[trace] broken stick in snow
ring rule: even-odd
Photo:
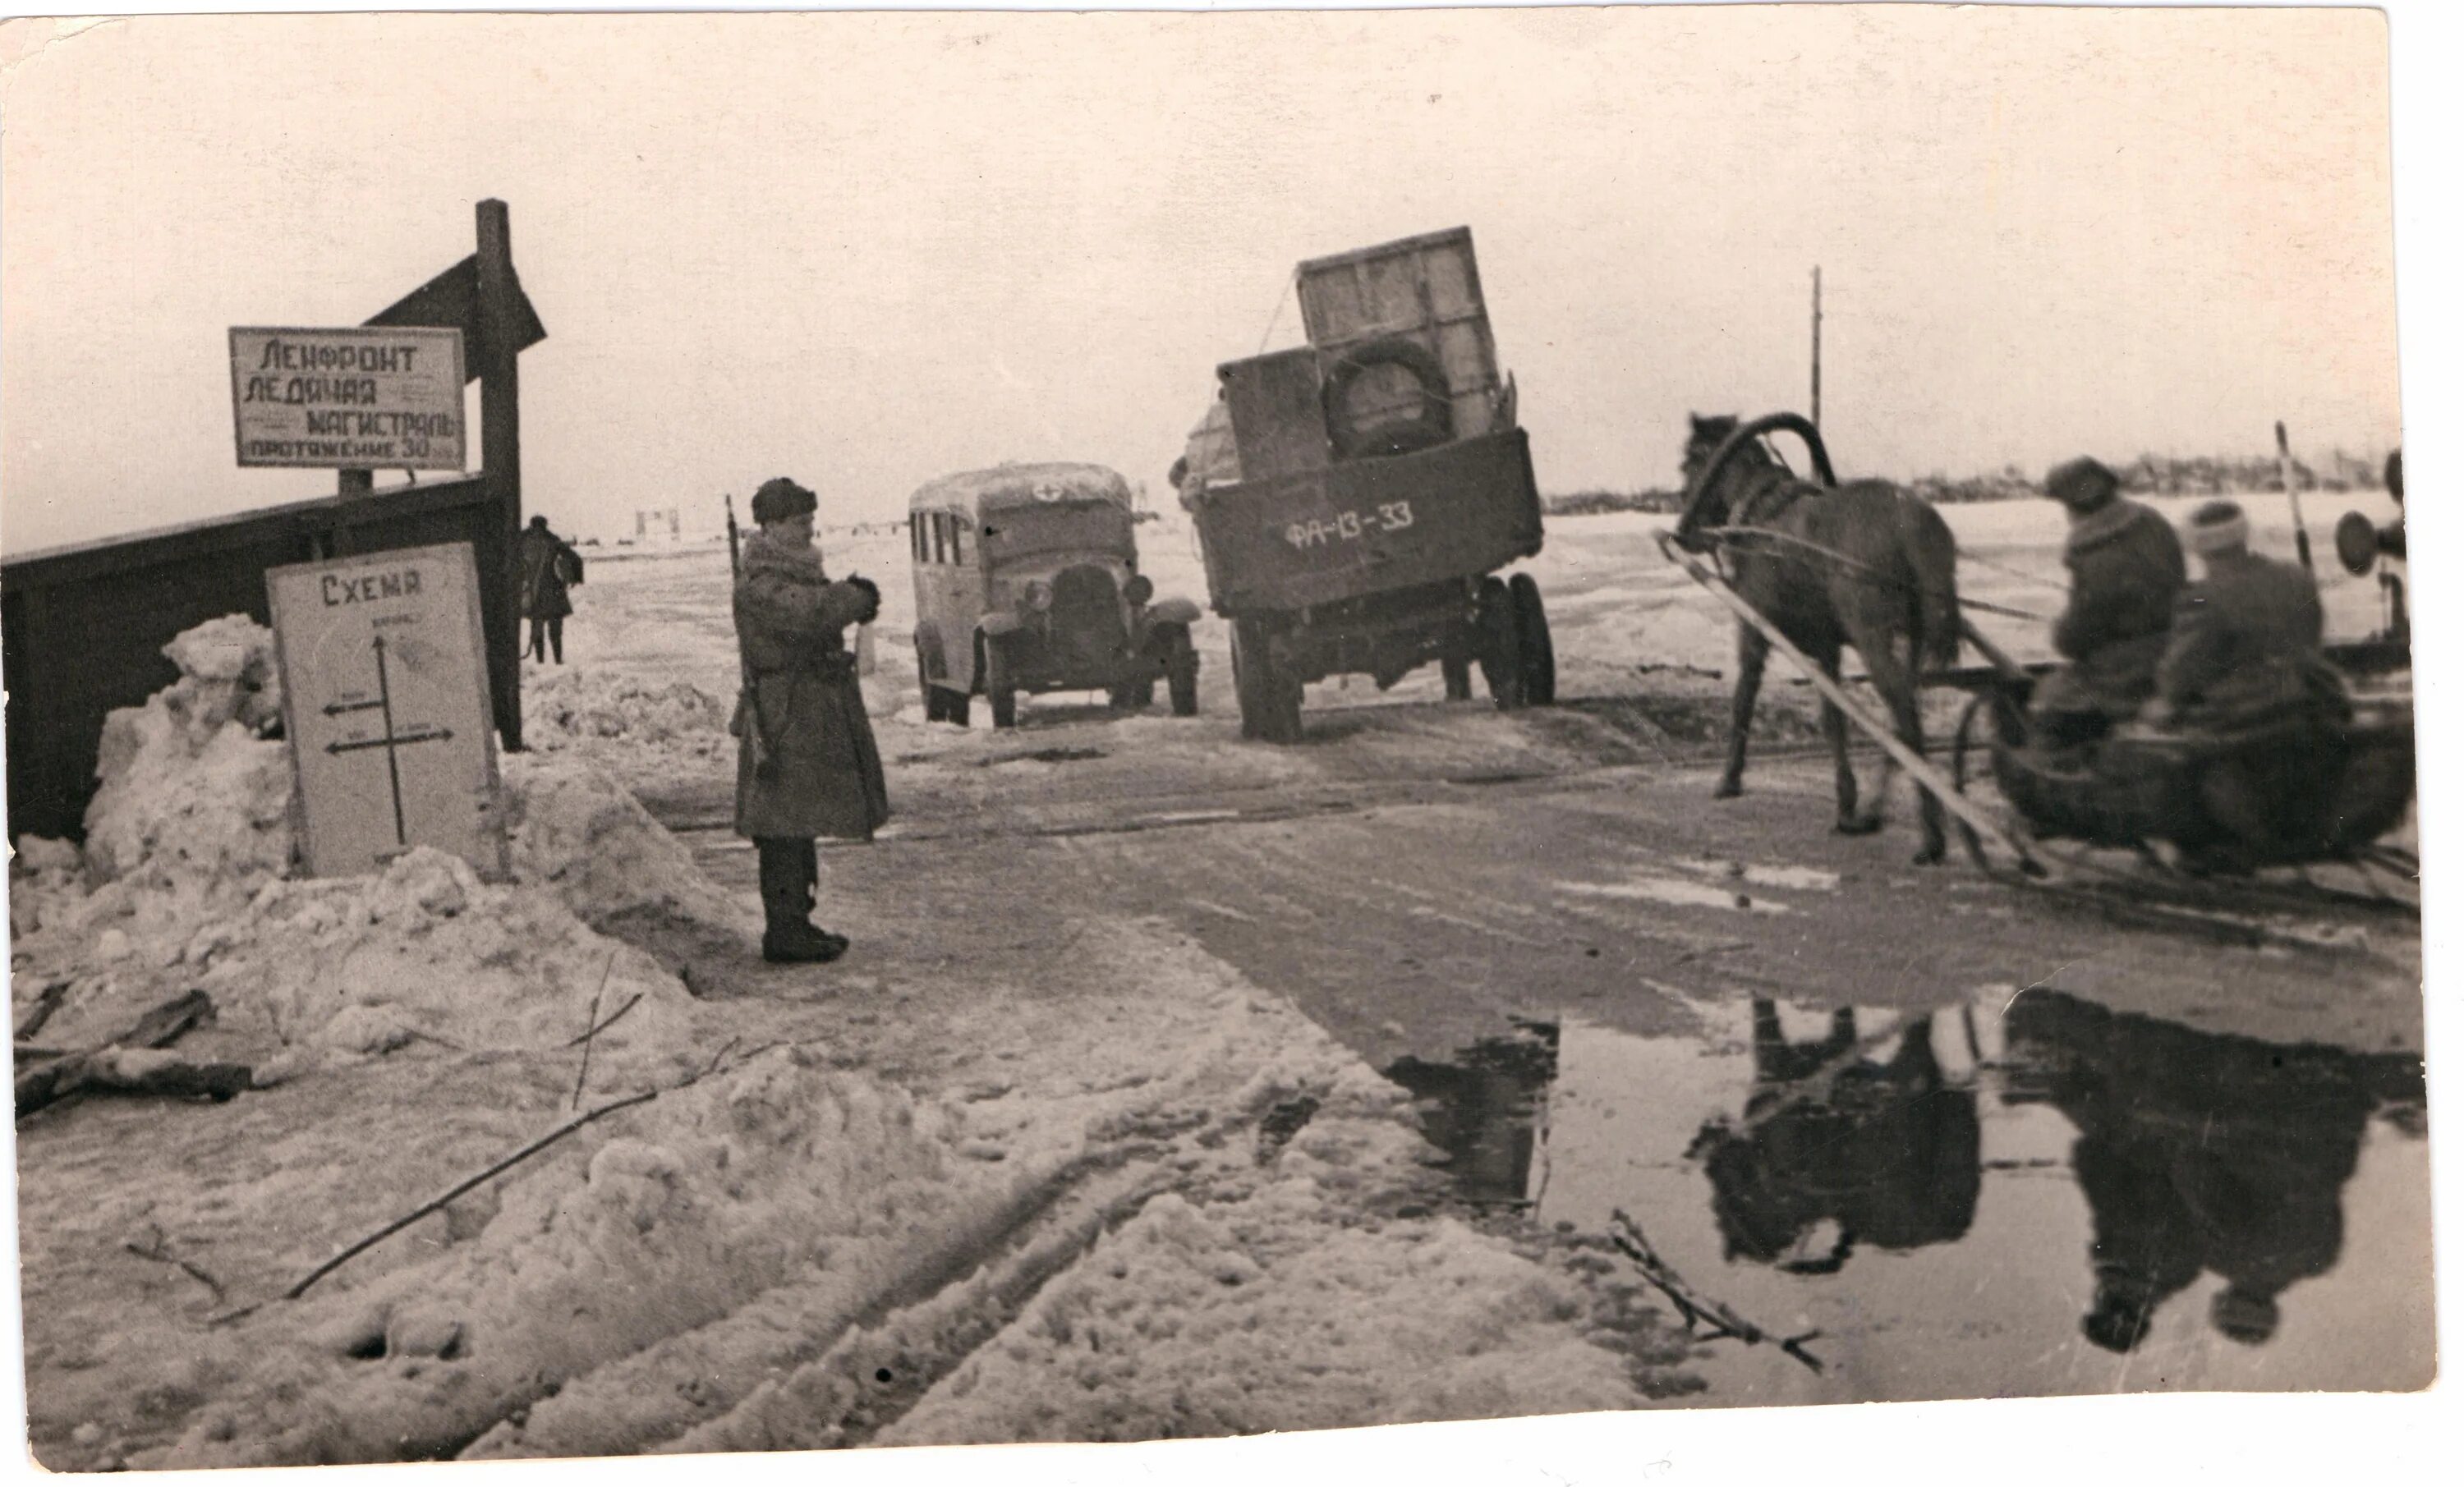
[[[20,1073],[14,1082],[15,1115],[19,1119],[91,1086],[142,1093],[202,1094],[224,1100],[249,1086],[249,1072],[239,1064],[181,1064],[142,1067],[113,1056],[129,1050],[165,1048],[213,1015],[213,1002],[203,990],[192,990],[148,1010],[129,1030],[99,1045],[68,1055],[38,1068]]]
[[[569,1047],[580,1045],[589,1039],[612,1026],[643,1000],[644,994],[636,993],[605,1019],[595,1024],[583,1035],[579,1035],[568,1040],[564,1046]]]
[[[302,1277],[282,1293],[282,1300],[297,1300],[322,1278],[378,1243],[580,1129],[606,1116],[690,1086],[716,1072],[721,1061],[737,1040],[732,1038],[707,1066],[676,1082],[607,1102],[566,1122],[341,1250]],[[263,1303],[255,1303],[211,1318],[209,1325],[220,1325],[242,1320],[260,1308]],[[779,1044],[774,1043],[756,1048],[744,1058],[748,1060]]]
[[[1636,1222],[1621,1210],[1614,1210],[1610,1234],[1617,1247],[1639,1266],[1646,1279],[1674,1301],[1689,1329],[1707,1323],[1714,1337],[1729,1337],[1751,1345],[1769,1341],[1816,1373],[1823,1372],[1823,1364],[1802,1345],[1821,1335],[1815,1331],[1789,1338],[1778,1338],[1746,1319],[1726,1304],[1699,1294],[1659,1257]]]
[[[124,1243],[123,1248],[132,1255],[174,1266],[207,1286],[212,1293],[213,1298],[217,1302],[224,1298],[224,1287],[218,1279],[203,1268],[170,1251],[167,1239],[155,1236],[143,1244],[133,1240]]]
[[[663,1090],[649,1090],[603,1104],[564,1124],[441,1193],[342,1250],[308,1273],[283,1293],[284,1300],[297,1300],[319,1279],[385,1238],[442,1208],[453,1200],[590,1123],[620,1110],[656,1098]]]
[[[582,1037],[583,1056],[569,1107],[578,1109],[580,1098],[585,1086],[594,1039],[599,1027],[598,1013],[607,977],[612,971],[615,952],[611,950],[594,991],[592,1002],[585,1019],[585,1032]]]
[[[66,995],[75,983],[72,979],[64,978],[51,981],[33,998],[31,1009],[24,1022],[13,1028],[12,1040],[22,1042],[34,1037],[63,1004]]]

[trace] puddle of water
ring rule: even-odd
[[[1714,880],[1738,881],[1760,886],[1826,891],[1837,890],[1840,875],[1834,871],[1790,864],[1778,865],[1752,864],[1735,861],[1702,859],[1681,859],[1674,864],[1682,870]]]
[[[2400,1389],[2423,1387],[2433,1373],[2428,1162],[2419,1059],[2215,1036],[2047,990],[1933,1012],[1754,1004],[1703,1006],[1700,1037],[1648,1039],[1581,1024],[1526,1026],[1446,1065],[1414,1063],[1393,1076],[1431,1101],[1428,1129],[1474,1197],[1522,1201],[1537,1220],[1603,1235],[1621,1210],[1692,1288],[1780,1337],[1817,1331],[1818,1375],[1771,1347],[1712,1341],[1692,1367],[1712,1385],[1709,1404],[1800,1404],[2162,1389]]]
[[[1557,890],[1570,895],[1651,901],[1674,906],[1709,908],[1773,915],[1792,912],[1788,906],[1766,899],[1759,899],[1733,886],[1718,886],[1690,880],[1650,876],[1641,876],[1612,884],[1557,883]]]

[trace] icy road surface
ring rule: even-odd
[[[1441,700],[1434,667],[1379,695],[1365,681],[1311,687],[1297,748],[1239,739],[1221,621],[1201,622],[1202,715],[1116,717],[1089,697],[1026,699],[1017,731],[925,725],[914,692],[903,536],[824,534],[832,572],[876,576],[887,599],[868,688],[898,819],[878,843],[825,852],[822,920],[856,941],[839,966],[769,969],[752,957],[753,854],[727,831],[734,672],[723,549],[595,556],[561,667],[530,668],[522,886],[484,890],[413,861],[368,888],[282,886],[194,928],[195,895],[135,900],[107,959],[71,937],[19,942],[18,973],[70,988],[61,1026],[101,1026],[212,961],[231,1044],[277,1037],[306,1073],[216,1107],[86,1100],[19,1130],[29,1378],[36,1453],[52,1466],[169,1465],[1210,1433],[1679,1402],[1724,1404],[2116,1388],[2405,1387],[2428,1376],[2427,1310],[2384,1304],[2428,1268],[2417,932],[2397,914],[2271,908],[2245,938],[2150,927],[1945,866],[1914,868],[1907,799],[1881,838],[1836,838],[1809,692],[1772,673],[1744,798],[1710,800],[1732,629],[1651,547],[1652,517],[1556,520],[1540,559],[1566,706],[1516,714]],[[302,1300],[209,1324],[591,1102],[706,1067],[709,1078],[605,1123],[360,1257]],[[2131,1249],[2157,1294],[2148,1341],[2125,1358],[2086,1346],[2092,1245],[2167,1228],[2163,1193],[2240,1194],[2196,1245]],[[2058,512],[2040,505],[1956,509],[1969,594],[2049,614],[2058,606]],[[1821,1376],[1766,1346],[1683,1338],[1672,1311],[1607,1237],[1622,1210],[1693,1286],[1781,1335],[1820,1330]],[[2220,1278],[2274,1286],[2283,1345],[2223,1335]],[[1184,527],[1140,528],[1158,590],[1204,599]],[[607,988],[646,999],[586,1075],[571,1045]],[[2289,1065],[2337,1099],[2287,1125],[2273,1080]],[[2374,589],[2329,589],[2338,634],[2371,626]],[[1949,1113],[1918,1135],[1879,1116],[1910,1092]],[[1803,1158],[1804,1143],[1886,1154],[1842,1171]],[[2022,655],[2041,652],[2030,624],[1988,621]]]

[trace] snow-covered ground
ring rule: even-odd
[[[1688,1386],[1664,1320],[1578,1245],[1449,1203],[1404,1093],[1290,1003],[1170,925],[1029,880],[979,886],[974,918],[825,886],[875,954],[822,974],[760,970],[750,892],[712,881],[727,841],[705,832],[693,851],[658,820],[723,825],[736,667],[723,545],[595,555],[558,667],[525,664],[527,753],[504,760],[512,882],[422,851],[363,881],[290,879],[289,772],[261,630],[221,622],[175,646],[182,681],[112,723],[86,846],[25,841],[10,873],[18,1043],[72,1051],[107,1040],[165,996],[202,988],[218,1015],[176,1051],[252,1066],[257,1086],[223,1106],[88,1099],[60,1105],[20,1127],[21,1236],[33,1444],[50,1466],[183,1465],[1210,1433],[1632,1406]],[[915,690],[904,536],[823,534],[829,568],[882,581],[866,689],[905,832],[963,831],[1037,804],[1045,823],[1155,796],[1152,825],[1234,813],[1186,801],[1357,797],[1395,783],[1493,778],[1641,757],[1721,714],[1734,627],[1652,544],[1665,517],[1559,517],[1532,568],[1550,602],[1566,709],[1529,716],[1444,704],[1433,667],[1381,695],[1360,678],[1311,687],[1309,747],[1240,742],[1221,621],[1201,621],[1201,715],[1112,717],[1089,698],[1025,698],[1017,733],[925,723]],[[2059,510],[2036,502],[1951,508],[1969,595],[2048,615],[2059,606]],[[584,1109],[657,1090],[361,1254],[293,1301],[281,1293],[341,1246]],[[1163,594],[1206,598],[1186,519],[1177,511],[1139,528],[1144,566]],[[2374,583],[2330,585],[2331,631],[2359,636],[2377,623]],[[2025,657],[2044,654],[2039,625],[1988,617],[1985,627]],[[2254,496],[2262,547],[2289,552],[2289,521]],[[2313,539],[2348,504],[2313,498]],[[1774,686],[1766,717],[1811,710]]]
[[[59,1104],[20,1128],[22,1236],[33,1443],[47,1464],[177,1466],[916,1441],[1234,1432],[1633,1406],[1672,1354],[1637,1344],[1632,1309],[1579,1282],[1548,1244],[1514,1243],[1439,1210],[1407,1098],[1286,1004],[1171,932],[1129,919],[1078,913],[1051,966],[897,967],[862,977],[771,979],[758,1001],[697,1000],[693,968],[715,950],[741,987],[756,925],[590,755],[643,773],[716,766],[723,717],[677,687],[537,677],[534,726],[567,743],[505,760],[512,882],[423,848],[363,880],[292,879],[288,775],[263,631],[235,621],[183,640],[181,682],[116,721],[87,849],[31,840],[11,873],[20,1045],[95,1048],[181,989],[205,990],[216,1014],[177,1054],[250,1066],[255,1087],[222,1106],[94,1099]],[[382,1242],[294,1301],[288,1284],[351,1238],[582,1109],[658,1092]]]

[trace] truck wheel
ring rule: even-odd
[[[1005,645],[997,639],[985,640],[982,670],[984,689],[990,706],[993,726],[997,731],[1016,727],[1016,694]]]
[[[1231,653],[1237,700],[1242,725],[1242,736],[1245,739],[1259,738],[1265,710],[1258,684],[1258,662],[1253,653],[1260,644],[1259,632],[1247,622],[1235,621],[1233,628]]]
[[[1296,743],[1300,734],[1301,683],[1274,664],[1265,629],[1253,621],[1236,621],[1234,637],[1236,684],[1240,695],[1243,735],[1273,743]]]
[[[970,694],[943,689],[939,694],[941,699],[942,718],[959,728],[964,729],[970,726],[972,698]]]
[[[1452,635],[1445,641],[1440,662],[1446,701],[1466,701],[1471,695],[1470,672],[1473,639],[1466,627]]]
[[[1166,673],[1172,714],[1177,717],[1195,716],[1198,712],[1199,658],[1189,631],[1185,628],[1176,629],[1171,638],[1166,662]]]
[[[1301,711],[1305,686],[1298,677],[1278,668],[1272,672],[1266,698],[1267,711],[1263,737],[1269,742],[1279,744],[1297,744],[1302,738]]]
[[[1515,709],[1524,704],[1521,636],[1513,599],[1505,581],[1493,576],[1482,579],[1476,627],[1479,645],[1477,654],[1486,687],[1501,711]]]
[[[1242,660],[1242,641],[1240,637],[1240,623],[1236,620],[1232,629],[1232,700],[1240,709],[1240,737],[1244,738],[1257,738],[1257,700],[1252,697],[1253,682],[1249,682],[1249,670]]]
[[[1508,586],[1518,628],[1521,680],[1524,700],[1527,706],[1553,706],[1555,698],[1555,664],[1552,643],[1537,581],[1529,575],[1520,572],[1510,579]]]

